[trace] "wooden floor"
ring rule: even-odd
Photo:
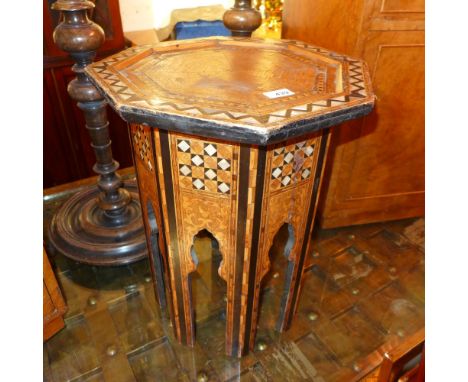
[[[254,352],[240,360],[224,357],[224,307],[225,283],[216,273],[221,257],[213,250],[209,235],[201,236],[195,244],[200,266],[192,281],[197,327],[197,342],[193,350],[176,343],[166,314],[161,312],[156,303],[146,260],[128,266],[113,268],[92,267],[73,262],[48,248],[51,261],[67,302],[66,327],[44,344],[44,381],[198,381],[345,381],[372,380],[384,353],[424,325],[424,219],[413,219],[403,221],[318,231],[315,235],[316,243],[306,275],[297,315],[290,330],[280,335],[274,331],[284,279],[285,259],[282,255],[287,231],[277,237],[272,249],[273,268],[264,285],[256,348]],[[71,194],[62,193],[45,197],[44,208],[45,241],[47,247],[47,226],[54,211]]]

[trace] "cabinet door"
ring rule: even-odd
[[[330,227],[404,218],[424,215],[424,209],[424,31],[370,31],[367,36],[362,55],[370,67],[373,85],[377,98],[375,110],[360,122],[343,125],[335,129],[335,152],[329,167],[330,179],[322,213],[322,226]]]
[[[362,17],[365,7],[365,0],[354,0],[345,2],[338,0],[286,0],[284,6],[283,15],[282,36],[283,38],[300,40],[332,50],[349,55],[356,55],[356,49],[360,36],[361,31]]]
[[[362,58],[368,63],[377,97],[375,110],[365,118],[334,127],[321,198],[319,217],[322,227],[327,228],[420,216],[424,214],[424,0],[358,0],[344,4],[342,0],[290,0],[284,5],[283,37],[301,40],[320,46]]]

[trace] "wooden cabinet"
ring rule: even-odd
[[[283,28],[283,38],[297,39],[362,58],[368,63],[377,100],[375,110],[368,116],[360,120],[335,128],[326,171],[329,175],[322,193],[320,224],[325,228],[418,216],[424,215],[424,8],[424,0],[354,0],[345,4],[339,0],[288,0],[284,5]]]
[[[46,254],[43,249],[43,340],[45,341],[57,332],[64,327],[63,315],[66,311],[66,306],[54,274]]]
[[[59,21],[59,12],[49,9],[55,0],[43,0],[43,120],[43,156],[44,170],[43,187],[46,188],[95,175],[92,168],[95,163],[95,157],[85,125],[83,114],[66,92],[68,84],[75,76],[70,69],[74,62],[68,58],[67,54],[54,45],[52,35],[55,27]],[[122,29],[118,0],[94,0],[96,6],[90,16],[96,22],[103,27],[107,38],[98,53],[98,59],[117,52],[125,48],[125,42]],[[108,107],[113,153],[116,160],[124,167],[131,166],[132,162],[126,123],[114,112]]]

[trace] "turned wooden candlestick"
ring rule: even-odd
[[[93,61],[97,51],[104,41],[104,30],[88,18],[88,10],[94,8],[94,3],[84,0],[57,0],[51,8],[62,12],[62,20],[55,30],[53,37],[58,47],[68,53],[76,62],[72,69],[76,76],[68,85],[69,96],[76,101],[78,106],[84,113],[87,128],[96,157],[96,163],[93,169],[99,176],[96,187],[78,193],[69,199],[53,218],[50,229],[50,236],[53,246],[66,256],[80,262],[96,265],[117,265],[129,263],[142,259],[147,255],[146,243],[136,182],[123,182],[116,172],[120,164],[112,158],[112,154],[105,100],[84,72],[84,68]]]
[[[236,0],[234,6],[224,14],[223,19],[224,25],[231,30],[232,36],[246,37],[250,37],[253,31],[254,31],[260,26],[262,21],[261,14],[251,6],[251,0]]]

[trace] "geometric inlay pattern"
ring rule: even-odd
[[[131,48],[87,67],[86,72],[99,89],[103,91],[114,108],[127,117],[143,113],[154,116],[156,120],[170,116],[207,121],[219,126],[229,125],[227,139],[230,131],[237,135],[244,131],[254,132],[261,135],[272,133],[278,128],[303,119],[318,120],[333,112],[340,112],[375,103],[366,65],[360,60],[301,42],[290,40],[268,41],[261,40],[214,37],[207,39],[197,39],[180,42],[167,42],[152,46],[143,46]],[[263,55],[272,55],[273,59],[264,62],[269,65],[273,65],[269,71],[252,70],[246,63],[241,69],[231,68],[230,61],[218,63],[208,59],[201,61],[210,49],[214,52],[224,52],[239,60],[247,50],[254,61],[262,59]],[[295,94],[277,99],[269,99],[257,91],[258,84],[273,90],[286,88]],[[185,92],[182,79],[193,81],[193,91]],[[307,74],[315,73],[306,84],[298,74]],[[236,81],[231,81],[227,73],[231,71]],[[173,66],[163,64],[168,60],[175,61]],[[193,62],[203,62],[203,65],[189,66]],[[251,101],[254,96],[257,102]]]
[[[150,133],[151,129],[146,129],[148,130],[146,133],[144,126],[138,124],[138,128],[134,130],[133,141],[135,149],[135,153],[139,153],[138,154],[139,159],[143,162],[151,173],[153,169],[151,158],[151,146],[150,144],[151,140]]]
[[[231,169],[232,163],[232,146],[224,144],[209,142],[192,138],[176,139],[179,183],[181,187],[199,191],[205,191],[225,195],[229,195],[231,191],[231,182],[232,173]]]
[[[313,139],[307,140],[274,149],[273,152],[270,188],[273,190],[281,189],[309,179],[312,174],[312,170],[315,144]]]

